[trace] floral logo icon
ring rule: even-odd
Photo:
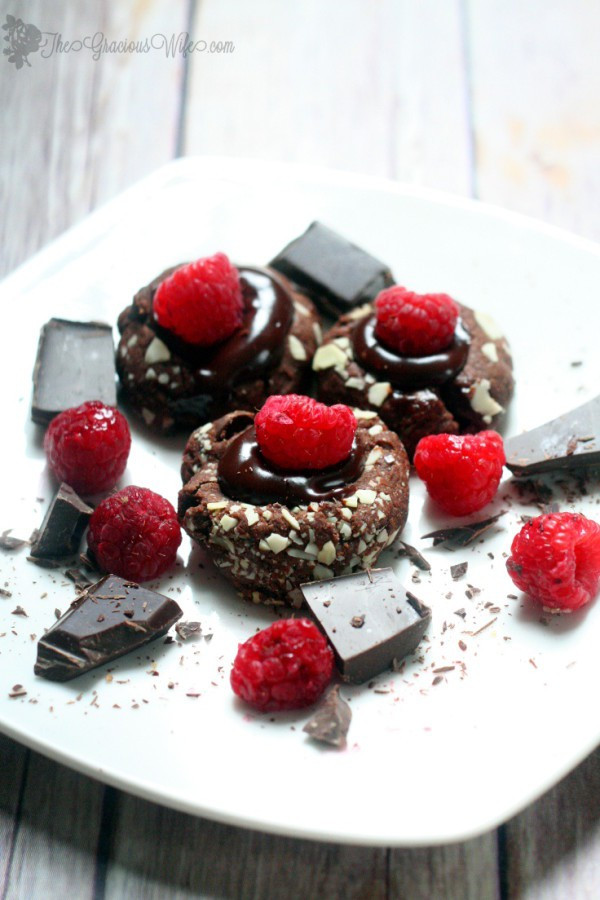
[[[30,53],[34,53],[39,49],[42,39],[42,34],[38,28],[31,24],[25,24],[22,20],[11,15],[7,15],[6,22],[1,28],[8,33],[3,38],[9,45],[3,49],[3,55],[8,56],[8,62],[14,63],[18,70],[25,64],[31,66],[27,58]]]

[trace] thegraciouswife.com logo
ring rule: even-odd
[[[188,33],[168,34],[158,33],[134,40],[125,39],[117,40],[110,40],[100,31],[81,38],[66,40],[60,32],[42,31],[32,24],[25,24],[22,20],[11,15],[7,15],[6,22],[1,28],[6,32],[4,40],[7,44],[2,53],[8,57],[8,62],[14,64],[18,70],[25,65],[31,67],[31,63],[28,58],[30,54],[39,52],[41,58],[48,58],[54,55],[69,53],[88,53],[95,62],[104,54],[144,54],[159,52],[170,58],[181,56],[185,58],[194,53],[221,54],[232,54],[235,50],[234,41],[192,39]]]

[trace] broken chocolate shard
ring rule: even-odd
[[[38,642],[38,652],[34,672],[50,680],[66,681],[118,657],[164,635],[182,616],[182,611],[176,602],[170,598],[112,575],[108,575],[84,592]],[[134,612],[131,618],[124,613]],[[122,604],[124,594],[127,602]]]
[[[394,659],[399,660],[415,649],[429,626],[432,612],[415,597],[403,589],[391,568],[373,570],[302,585],[301,591],[318,624],[333,647],[337,667],[345,681],[360,683],[368,680],[391,666]],[[364,624],[358,629],[352,622],[364,616]]]
[[[315,712],[311,719],[303,726],[303,731],[313,739],[341,749],[346,746],[346,739],[350,724],[352,715],[349,704],[339,696],[339,685],[330,690]]]
[[[69,485],[61,483],[48,508],[38,532],[37,537],[31,549],[31,555],[38,558],[59,558],[77,553],[83,533],[93,511],[91,507],[84,503]]]
[[[31,418],[35,422],[46,426],[59,412],[91,400],[99,400],[110,406],[117,406],[114,349],[111,325],[94,322],[82,322],[53,318],[42,327],[33,374],[33,394]]]
[[[566,470],[576,470],[600,465],[600,395],[590,401],[530,431],[505,440],[504,444],[507,466],[515,476],[530,475],[559,469]]]
[[[373,301],[381,290],[394,283],[391,272],[385,264],[320,222],[313,222],[304,233],[289,243],[268,265],[283,274],[313,298],[322,309],[337,318],[340,313],[348,313],[356,306]]]
[[[399,540],[396,545],[399,551],[398,555],[404,555],[416,566],[423,571],[431,571],[431,565],[428,561],[418,550],[418,549],[403,541]]]
[[[432,538],[434,547],[442,543],[448,543],[454,546],[461,547],[466,546],[486,533],[498,520],[506,512],[503,511],[498,514],[483,520],[469,523],[459,526],[452,526],[434,531],[427,534],[423,535],[423,539]]]

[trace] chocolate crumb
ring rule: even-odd
[[[21,684],[15,684],[12,689],[8,694],[9,698],[16,698],[21,697],[27,695],[27,692]]]
[[[458,645],[461,650],[464,651],[467,649],[467,645],[462,639],[458,641]]]
[[[3,588],[0,588],[0,596],[2,596],[8,598],[12,597],[12,592]]]
[[[21,539],[11,536],[12,529],[8,529],[0,534],[0,549],[10,551],[18,549],[29,543],[26,539]]]
[[[453,580],[458,580],[465,575],[468,569],[468,563],[469,562],[466,561],[450,566],[450,573]]]
[[[24,617],[28,617],[28,615],[24,609],[19,605],[17,605],[17,606],[11,613],[12,615],[16,615]]]
[[[361,615],[356,615],[351,618],[350,623],[354,628],[360,628],[364,625],[365,619],[365,615],[363,614]]]
[[[444,680],[442,675],[436,675],[432,682],[432,686],[436,686],[442,682]]]
[[[346,744],[346,739],[351,720],[351,711],[349,706],[339,694],[339,686],[336,686],[328,693],[311,718],[304,726],[303,731],[313,739],[342,749]]]
[[[459,610],[454,611],[454,614],[462,618],[463,620],[466,619],[466,612],[464,608],[457,609]]]
[[[200,622],[196,621],[180,621],[175,626],[175,630],[180,639],[184,641],[192,637],[199,637],[202,633],[202,627]]]

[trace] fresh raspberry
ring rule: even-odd
[[[181,542],[181,533],[174,508],[169,501],[148,489],[134,486],[128,486],[100,503],[91,516],[88,533],[88,544],[97,561],[106,572],[137,582],[152,579],[164,573],[175,561],[177,549]]]
[[[349,407],[339,404],[329,407],[306,396],[291,394],[286,396],[276,395],[269,397],[255,418],[255,425],[257,441],[261,451],[268,460],[283,468],[295,470],[310,469],[322,469],[333,465],[347,458],[351,450],[357,425],[356,419]]]
[[[262,711],[288,710],[308,706],[317,700],[325,689],[331,678],[333,667],[333,653],[325,638],[310,620],[304,618],[280,620],[256,634],[240,645],[231,673],[231,685],[234,693],[251,705]]]
[[[512,541],[511,554],[506,564],[510,576],[517,587],[552,611],[571,611],[579,608],[590,601],[596,594],[600,585],[600,524],[580,514],[564,512],[539,515],[526,523]]]
[[[154,298],[154,315],[159,325],[188,343],[200,346],[209,346],[228,338],[242,323],[244,305],[238,272],[224,253],[218,253],[211,257],[204,258],[180,267],[159,285]]]
[[[376,336],[384,343],[402,355],[419,357],[435,354],[448,347],[452,340],[458,319],[459,309],[455,301],[448,294],[418,294],[399,286],[393,286],[380,292],[375,302],[376,312]]]
[[[44,437],[44,447],[49,467],[58,480],[66,482],[76,491],[82,494],[92,494],[111,489],[125,470],[131,444],[131,436],[127,420],[119,411],[98,401],[91,401],[59,413],[50,423]]]
[[[432,435],[420,439],[415,452],[414,463],[419,477],[425,482],[428,493],[450,515],[463,516],[479,510],[492,500],[496,493],[502,474],[505,457],[502,439],[495,431],[483,431],[477,434],[460,436],[444,434]]]

